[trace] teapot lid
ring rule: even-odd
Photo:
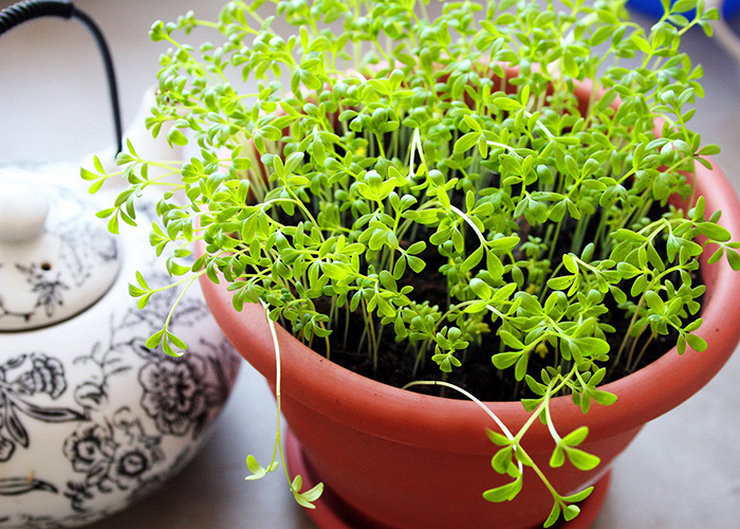
[[[117,241],[104,227],[97,225],[82,199],[71,189],[27,176],[20,172],[3,170],[0,174],[0,331],[23,331],[51,325],[70,318],[87,309],[102,297],[113,284],[119,272],[121,259]]]

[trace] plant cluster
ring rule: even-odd
[[[442,2],[428,7],[429,0],[274,0],[277,15],[297,29],[286,39],[273,28],[275,16],[263,17],[263,1],[227,3],[217,22],[200,21],[190,12],[175,23],[153,25],[150,36],[171,46],[162,57],[157,105],[147,123],[155,135],[165,130],[170,144],[197,146],[198,153],[182,164],[144,161],[129,144],[118,173],[82,170],[94,189],[120,173],[131,185],[101,214],[115,233],[120,222],[135,224],[135,201],[148,187],[167,186],[150,239],[158,254],[168,251],[167,268],[178,286],[202,275],[229,284],[237,311],[246,303],[263,302],[271,320],[282,322],[309,345],[319,344],[330,357],[333,345],[347,340],[347,321],[358,314],[364,326],[359,348],[377,365],[383,333],[391,333],[417,363],[435,361],[443,373],[464,368],[465,351],[476,345],[489,348],[492,364],[528,387],[531,419],[517,434],[490,433],[497,450],[492,467],[513,477],[510,484],[484,493],[489,501],[511,500],[521,488],[523,466],[532,467],[553,492],[554,506],[546,525],[578,515],[577,503],[591,490],[566,498],[555,491],[521,444],[523,435],[538,417],[547,424],[556,443],[550,464],[593,469],[599,459],[576,448],[588,435],[585,428],[560,436],[547,406],[553,397],[567,393],[586,412],[593,402],[609,405],[616,397],[597,388],[613,364],[621,362],[632,370],[654,338],[676,332],[679,353],[707,347],[696,331],[703,286],[697,282],[698,257],[709,243],[716,247],[710,263],[725,255],[734,269],[740,268],[739,246],[718,223],[720,212],[705,212],[703,199],[693,197],[693,166],[719,150],[688,128],[703,71],[678,49],[682,34],[699,25],[709,34],[716,12],[697,2],[678,0],[649,31],[625,19],[623,0],[564,0],[561,8],[528,0]],[[433,272],[443,279],[445,299],[436,304],[415,288],[415,278]],[[223,42],[194,48],[177,36],[205,26],[220,35]],[[185,345],[165,325],[148,343],[173,354]],[[618,307],[628,320],[628,330],[615,348],[607,340],[615,331],[610,307]],[[155,292],[140,275],[130,289],[143,306]],[[190,263],[191,242],[200,240],[205,251]],[[547,360],[546,369],[530,368],[534,355]],[[693,18],[680,14],[689,7],[698,7]]]

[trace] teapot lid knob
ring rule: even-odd
[[[32,172],[17,168],[0,168],[0,334],[5,331],[25,331],[41,328],[66,321],[89,309],[108,292],[118,276],[122,260],[117,241],[103,226],[96,223],[87,199],[72,187],[58,184],[53,180],[65,180],[59,168],[41,169]]]
[[[24,184],[20,182],[8,181],[4,182],[0,179],[0,241],[9,243],[26,241],[40,236],[43,232],[50,208],[49,199],[44,193],[40,193],[29,184]]]

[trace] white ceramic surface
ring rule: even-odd
[[[128,294],[128,283],[134,281],[136,270],[140,270],[152,288],[169,282],[149,256],[147,221],[143,221],[144,228],[124,230],[115,253],[123,264],[112,285],[94,305],[60,322],[33,330],[0,332],[0,528],[67,528],[91,522],[134,502],[160,486],[194,456],[214,420],[225,403],[238,372],[239,361],[209,315],[196,281],[185,295],[170,323],[170,330],[187,341],[191,349],[179,359],[146,347],[145,340],[162,324],[179,292],[175,288],[153,297],[142,311]],[[66,250],[80,261],[90,264],[97,254],[115,248],[83,231],[76,234],[79,244]],[[37,291],[63,307],[66,291],[63,282],[50,276],[39,279]],[[69,189],[27,176],[27,180],[52,195],[73,194]],[[62,264],[54,264],[45,274],[61,274]],[[9,305],[15,296],[0,292]],[[90,214],[78,211],[78,220]],[[137,217],[146,217],[146,207]]]
[[[108,290],[117,277],[120,267],[119,242],[105,230],[105,225],[88,212],[83,198],[65,187],[51,184],[42,187],[32,178],[33,173],[10,168],[0,168],[0,331],[22,331],[54,324],[72,317],[91,306]]]
[[[0,183],[0,245],[10,247],[16,244],[21,244],[29,239],[37,238],[43,233],[50,207],[50,201],[45,195],[36,193],[33,187],[22,182],[15,182],[9,178],[1,178]]]

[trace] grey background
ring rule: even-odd
[[[688,402],[647,426],[615,464],[611,491],[594,529],[732,529],[740,527],[740,404],[737,393],[740,376],[740,356],[734,355],[722,372],[704,389]],[[40,19],[0,37],[0,164],[47,161],[78,161],[90,153],[102,150],[112,144],[112,130],[105,82],[98,52],[86,31],[79,23]],[[316,527],[296,505],[280,473],[260,483],[245,483],[245,456],[250,453],[265,461],[270,456],[273,438],[274,404],[263,380],[246,363],[234,392],[208,443],[194,461],[157,493],[138,504],[91,527],[95,529],[207,529],[267,528],[308,529]],[[215,17],[221,1],[149,1],[77,0],[76,5],[93,17],[102,28],[112,49],[119,78],[125,126],[130,125],[145,90],[154,83],[158,56],[165,47],[148,41],[148,28],[155,19],[172,20],[192,7],[201,18]],[[723,48],[693,31],[683,46],[705,69],[706,98],[697,104],[698,112],[692,123],[706,141],[719,143],[724,150],[716,159],[740,190],[740,72]],[[732,24],[737,31],[740,21],[736,17]],[[11,4],[6,0],[0,0],[0,8]]]

